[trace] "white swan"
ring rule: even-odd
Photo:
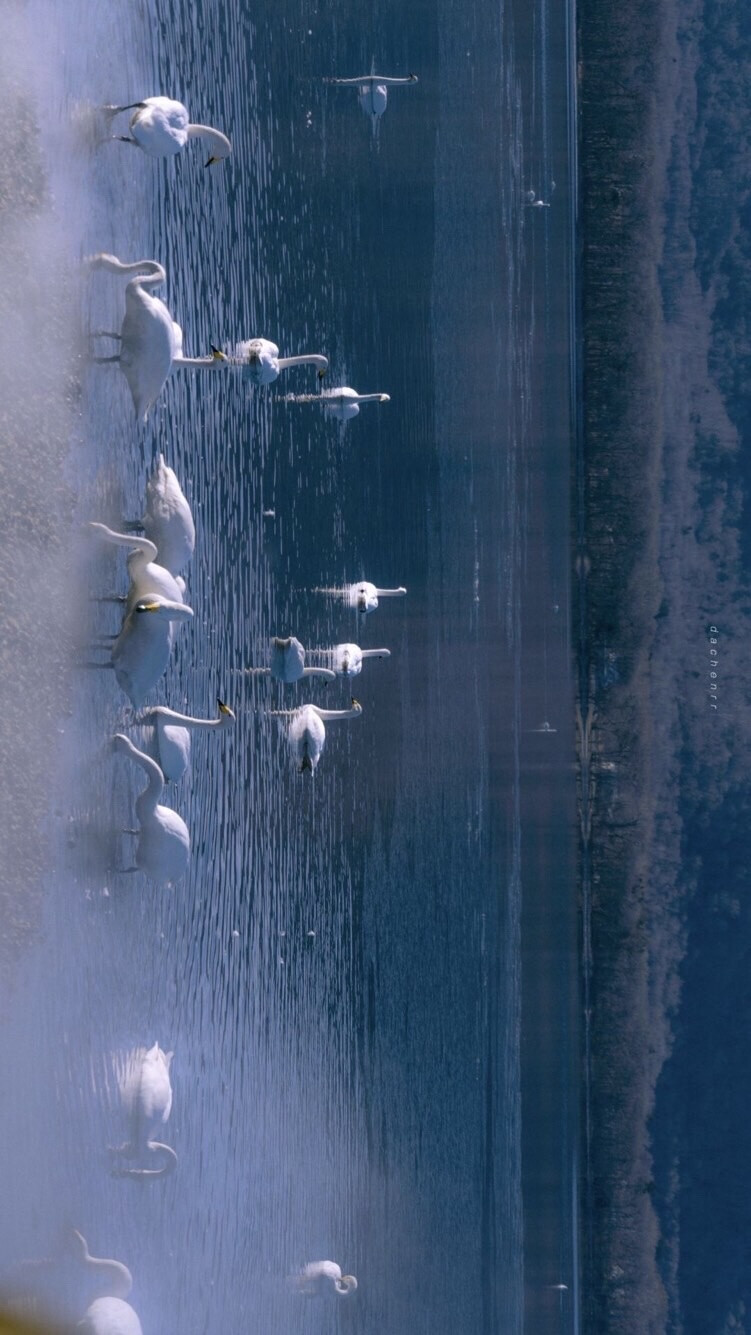
[[[112,645],[111,660],[119,685],[137,708],[166,670],[174,638],[174,627],[178,621],[192,619],[193,611],[183,603],[184,583],[156,562],[157,548],[150,539],[129,534],[121,534],[100,523],[92,522],[88,527],[106,542],[129,548],[127,564],[130,583],[126,604],[126,612],[120,632]]]
[[[341,421],[346,421],[358,415],[360,410],[359,404],[371,402],[385,403],[390,401],[390,395],[383,393],[360,394],[349,386],[342,386],[325,390],[316,395],[288,395],[287,401],[294,402],[317,403],[330,415]]]
[[[332,1292],[341,1297],[349,1296],[358,1288],[358,1281],[354,1275],[342,1275],[341,1267],[335,1262],[328,1260],[307,1263],[299,1274],[291,1278],[298,1291],[308,1296],[318,1296]]]
[[[388,87],[393,86],[413,84],[418,81],[418,76],[413,74],[403,77],[392,77],[375,74],[375,60],[373,60],[370,73],[352,78],[341,78],[333,77],[325,78],[324,82],[331,84],[358,87],[358,102],[362,111],[370,118],[375,133],[379,119],[386,110],[388,98]]]
[[[76,1258],[94,1278],[98,1287],[105,1294],[117,1299],[125,1299],[132,1289],[132,1276],[130,1270],[123,1263],[110,1258],[98,1258],[91,1255],[86,1240],[78,1230],[72,1229],[72,1240]]]
[[[173,321],[167,306],[145,289],[166,283],[166,271],[157,261],[148,260],[124,263],[113,255],[101,253],[92,257],[89,262],[90,268],[102,268],[109,272],[121,274],[134,274],[126,286],[126,310],[120,333],[99,335],[120,340],[121,353],[105,358],[94,358],[95,363],[118,362],[128,382],[138,421],[144,421],[174,367],[216,368],[229,363],[227,357],[216,349],[206,358],[185,358],[182,353],[182,329]]]
[[[142,1160],[155,1156],[163,1160],[160,1167],[119,1167],[114,1175],[147,1179],[164,1176],[174,1170],[177,1164],[177,1155],[171,1147],[152,1138],[155,1132],[169,1120],[172,1103],[172,1091],[169,1074],[173,1052],[164,1052],[156,1042],[150,1049],[137,1051],[123,1084],[123,1099],[128,1113],[130,1125],[130,1139],[114,1151],[118,1156]]]
[[[191,561],[195,546],[195,527],[191,510],[174,470],[165,463],[164,457],[160,454],[156,467],[147,484],[145,511],[141,520],[129,522],[128,528],[142,529],[157,548],[159,563],[175,576]]]
[[[534,190],[528,190],[526,196],[526,201],[528,206],[538,208],[549,208],[550,204],[537,197]]]
[[[322,593],[343,599],[352,608],[366,614],[378,608],[379,598],[386,597],[398,597],[406,595],[407,591],[404,587],[392,589],[382,589],[367,581],[361,581],[344,587],[321,587],[313,589],[313,592]]]
[[[136,708],[141,706],[145,697],[163,675],[168,665],[173,641],[175,623],[192,619],[194,611],[183,603],[175,602],[156,596],[137,601],[125,617],[119,633],[111,647],[111,663],[102,665],[112,667],[120,687]]]
[[[354,676],[359,675],[362,669],[363,660],[369,658],[390,658],[390,652],[387,648],[369,649],[362,649],[355,643],[342,643],[335,646],[332,650],[323,651],[327,656],[335,673],[341,676]]]
[[[163,774],[156,762],[135,747],[125,735],[117,733],[113,739],[113,749],[126,754],[145,771],[148,781],[147,786],[136,799],[136,812],[139,823],[138,838],[135,857],[135,866],[123,869],[129,872],[141,870],[158,883],[170,884],[183,875],[190,857],[190,834],[182,818],[175,811],[159,804],[164,785]]]
[[[270,666],[263,668],[244,669],[247,674],[270,675],[280,682],[292,683],[304,678],[316,676],[329,680],[335,680],[335,672],[327,668],[306,666],[305,661],[305,648],[295,636],[285,638],[273,637],[271,641],[270,656]]]
[[[206,167],[229,157],[232,151],[231,142],[224,134],[212,127],[190,123],[187,109],[182,103],[163,96],[155,96],[124,106],[107,106],[104,110],[111,116],[128,111],[135,111],[129,122],[132,137],[118,136],[119,140],[137,145],[150,156],[161,157],[173,156],[179,153],[191,139],[198,138],[208,141],[210,152]]]
[[[179,603],[183,600],[184,582],[157,560],[158,553],[157,546],[150,538],[116,531],[99,522],[91,521],[88,526],[90,530],[104,541],[116,546],[127,547],[129,552],[126,562],[130,584],[127,599],[127,604],[129,611],[141,599],[153,596]]]
[[[126,1301],[112,1297],[104,1297],[96,1300],[90,1304],[83,1318],[77,1325],[76,1329],[87,1335],[142,1335],[142,1327],[136,1312]]]
[[[276,716],[287,717],[291,719],[288,735],[290,747],[300,764],[300,772],[313,772],[317,766],[325,743],[325,729],[324,722],[356,718],[362,714],[362,706],[353,698],[350,709],[336,710],[327,710],[311,704],[292,710],[268,711]]]
[[[311,364],[318,368],[320,378],[328,368],[328,359],[320,354],[310,354],[292,357],[280,357],[277,345],[263,338],[256,338],[236,345],[234,354],[230,359],[233,365],[241,365],[243,376],[256,386],[268,385],[277,379],[279,372],[291,366]]]
[[[142,724],[153,725],[155,757],[166,780],[177,782],[183,777],[190,763],[191,751],[191,731],[198,729],[213,730],[226,728],[235,722],[235,713],[217,697],[218,717],[210,719],[192,717],[163,706],[154,707],[137,721]]]

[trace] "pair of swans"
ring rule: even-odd
[[[90,1253],[86,1239],[75,1229],[73,1235],[77,1258],[104,1291],[104,1295],[97,1298],[89,1305],[77,1329],[87,1335],[142,1335],[142,1328],[136,1312],[126,1300],[132,1290],[132,1276],[127,1266],[113,1259],[93,1257]]]
[[[133,104],[122,106],[107,105],[104,110],[110,118],[128,111],[135,112],[130,119],[130,136],[118,136],[119,140],[139,147],[150,156],[157,157],[176,156],[192,139],[201,139],[208,142],[210,154],[206,167],[230,157],[232,150],[231,141],[222,133],[212,127],[190,123],[188,111],[184,104],[163,96],[153,96]]]
[[[132,1055],[121,1088],[130,1126],[130,1139],[112,1151],[117,1157],[133,1160],[162,1159],[159,1167],[119,1166],[114,1175],[144,1180],[161,1177],[173,1171],[177,1164],[177,1155],[171,1147],[153,1138],[155,1133],[168,1122],[172,1105],[172,1091],[169,1072],[173,1053],[163,1051],[156,1042],[149,1050],[139,1049]]]
[[[358,1281],[354,1275],[343,1275],[339,1264],[329,1260],[308,1262],[299,1274],[291,1277],[291,1283],[298,1292],[312,1297],[332,1293],[340,1297],[350,1296],[358,1288]]]
[[[313,592],[321,593],[341,599],[350,607],[363,614],[367,614],[377,609],[380,598],[400,597],[406,595],[407,591],[403,586],[393,589],[387,589],[379,588],[369,581],[359,581],[359,582],[341,587],[322,587],[314,588]]]
[[[112,741],[113,751],[127,756],[144,770],[148,783],[136,800],[136,813],[140,828],[128,832],[137,835],[137,841],[134,865],[122,869],[123,873],[141,871],[160,884],[172,884],[184,874],[190,858],[190,833],[184,821],[176,812],[160,803],[164,787],[164,776],[158,764],[149,756],[140,750],[123,734],[116,734]]]
[[[309,651],[327,657],[331,667],[306,666],[304,647],[295,636],[285,638],[275,637],[271,640],[270,666],[263,668],[252,668],[243,670],[249,674],[270,675],[282,683],[293,683],[303,678],[320,677],[330,681],[339,676],[356,676],[361,672],[363,659],[391,657],[388,649],[361,649],[358,645],[350,643],[339,644],[330,649]]]
[[[176,622],[193,619],[193,611],[183,602],[184,582],[156,561],[157,547],[149,538],[119,533],[100,523],[90,523],[90,530],[109,543],[130,548],[127,562],[130,585],[126,601],[126,612],[121,629],[111,648],[111,661],[118,683],[134,706],[138,707],[166,670],[171,652]]]
[[[324,79],[326,83],[344,86],[353,86],[357,88],[358,102],[361,109],[370,119],[375,134],[379,120],[387,108],[388,87],[413,84],[419,81],[417,75],[411,74],[405,77],[392,77],[375,74],[375,60],[373,60],[370,73],[350,78],[340,78],[332,77]]]
[[[297,709],[269,711],[273,716],[289,718],[288,739],[291,751],[298,763],[300,772],[313,772],[317,767],[325,742],[326,733],[325,722],[358,718],[362,713],[362,707],[357,700],[352,699],[350,708],[339,710],[324,709],[310,703]]]

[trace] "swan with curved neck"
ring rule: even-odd
[[[362,613],[367,614],[378,608],[380,598],[388,598],[405,596],[407,592],[406,588],[385,589],[377,587],[369,581],[361,581],[342,587],[319,587],[312,591],[342,599],[352,608]]]
[[[308,704],[297,709],[269,711],[272,715],[290,718],[288,736],[290,747],[299,764],[300,772],[313,772],[317,767],[325,742],[326,732],[324,726],[326,722],[357,718],[362,714],[362,706],[353,698],[350,709],[336,710],[327,710],[312,704]]]
[[[115,1176],[149,1179],[161,1177],[173,1171],[177,1164],[177,1155],[171,1147],[153,1138],[154,1133],[168,1122],[172,1104],[172,1091],[169,1074],[173,1052],[164,1052],[156,1042],[150,1049],[138,1051],[135,1069],[131,1071],[124,1089],[124,1100],[129,1115],[131,1135],[129,1140],[113,1152],[119,1156],[142,1161],[147,1158],[163,1160],[159,1167],[122,1166],[115,1170]]]
[[[339,1265],[329,1260],[308,1262],[298,1276],[293,1277],[293,1282],[300,1292],[308,1296],[320,1296],[332,1292],[340,1297],[348,1297],[359,1287],[356,1277],[352,1275],[343,1275]]]
[[[113,749],[128,756],[143,769],[147,779],[147,785],[136,800],[136,810],[139,826],[134,866],[125,868],[125,872],[142,871],[157,883],[170,884],[181,877],[185,871],[190,857],[190,835],[186,824],[177,813],[159,803],[164,787],[164,778],[161,770],[154,760],[134,746],[124,734],[116,734],[113,740]]]
[[[267,385],[275,381],[281,371],[293,366],[308,364],[317,366],[320,378],[328,367],[328,359],[321,354],[309,354],[291,357],[279,357],[279,347],[265,338],[256,338],[237,344],[231,360],[232,364],[241,366],[243,377],[256,386]]]
[[[142,519],[127,523],[128,529],[143,529],[146,536],[157,548],[159,564],[176,576],[191,560],[195,546],[195,527],[191,510],[174,470],[165,463],[164,457],[160,453],[156,467],[147,484],[145,510]]]
[[[372,402],[385,403],[390,401],[390,395],[383,393],[360,394],[349,386],[341,386],[325,390],[317,395],[293,395],[287,396],[288,401],[316,403],[320,404],[328,415],[343,421],[350,420],[359,414],[361,404]]]
[[[229,364],[224,354],[214,349],[209,357],[187,358],[182,353],[182,329],[173,320],[166,304],[147,290],[166,283],[166,272],[160,263],[149,259],[126,264],[112,254],[100,253],[89,261],[91,269],[100,268],[112,273],[134,275],[126,285],[126,309],[120,333],[103,335],[120,341],[120,353],[108,358],[94,358],[95,363],[113,362],[118,363],[128,382],[138,420],[143,423],[174,367],[213,369]]]
[[[163,96],[153,96],[133,104],[122,106],[109,106],[104,109],[111,117],[129,111],[135,112],[130,120],[131,137],[118,135],[118,140],[136,145],[150,156],[159,157],[176,156],[193,138],[207,141],[210,155],[205,167],[228,158],[232,151],[232,143],[224,134],[212,127],[190,123],[188,111],[182,103]]]
[[[118,682],[135,707],[139,707],[147,693],[154,687],[167,668],[174,639],[175,627],[179,621],[192,619],[193,611],[183,603],[184,583],[156,562],[157,548],[148,538],[119,533],[100,523],[90,523],[91,531],[108,543],[129,548],[127,564],[130,583],[126,603],[126,611],[120,632],[112,647],[111,660]]]
[[[94,1278],[103,1295],[119,1299],[127,1298],[132,1288],[132,1276],[130,1270],[122,1263],[110,1258],[98,1258],[91,1255],[86,1240],[80,1232],[73,1229],[73,1244],[76,1257]]]
[[[385,648],[371,649],[363,649],[355,643],[341,643],[328,650],[319,652],[325,655],[336,675],[348,677],[359,675],[362,670],[363,660],[370,658],[390,658],[390,650]]]
[[[413,74],[403,77],[394,77],[375,74],[375,60],[373,60],[370,73],[350,78],[341,78],[333,77],[325,78],[324,82],[336,85],[357,87],[359,107],[370,119],[375,134],[380,118],[386,110],[388,99],[388,87],[407,85],[418,82],[418,76]]]
[[[137,722],[153,726],[155,757],[166,780],[177,782],[183,777],[190,763],[191,753],[191,730],[223,730],[235,723],[235,715],[231,708],[217,697],[218,716],[210,719],[188,716],[164,706],[156,706]]]
[[[321,677],[327,680],[334,680],[336,675],[334,671],[324,667],[306,666],[306,652],[300,641],[295,636],[285,637],[273,637],[271,641],[269,667],[244,669],[247,674],[270,675],[282,683],[293,683],[303,678]]]

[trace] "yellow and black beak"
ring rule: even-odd
[[[224,362],[228,362],[228,357],[220,350],[212,344],[210,347],[212,356],[215,361]]]
[[[231,708],[224,703],[221,699],[217,697],[217,706],[221,714],[228,716],[234,717],[234,713]]]
[[[159,602],[153,601],[143,601],[137,604],[137,612],[155,612],[159,610],[161,605]]]

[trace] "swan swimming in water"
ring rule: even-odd
[[[235,715],[231,708],[217,697],[218,717],[210,719],[192,717],[173,710],[165,706],[155,706],[139,719],[138,723],[153,726],[155,757],[166,780],[177,782],[183,777],[190,763],[191,753],[191,731],[196,729],[209,730],[222,730],[235,723]]]
[[[356,718],[362,714],[362,706],[353,698],[350,709],[337,710],[323,709],[313,704],[309,704],[293,710],[277,710],[269,712],[276,716],[290,718],[288,737],[291,750],[299,762],[300,772],[313,772],[317,767],[325,742],[325,722]]]
[[[90,523],[89,528],[108,543],[129,547],[127,563],[130,582],[123,625],[111,649],[111,661],[118,683],[135,707],[139,707],[147,693],[154,687],[167,668],[174,638],[174,626],[179,621],[192,619],[193,611],[183,603],[184,583],[156,562],[157,548],[148,538],[119,533],[100,523]]]
[[[212,127],[190,123],[187,109],[182,103],[163,96],[155,96],[124,106],[108,106],[103,109],[111,117],[127,111],[135,112],[130,121],[131,137],[117,136],[120,141],[137,145],[150,156],[159,157],[173,156],[179,153],[191,139],[203,139],[208,141],[210,152],[206,167],[229,157],[232,151],[231,142],[224,134]]]
[[[304,678],[316,676],[329,680],[335,680],[335,672],[324,667],[313,667],[305,665],[305,648],[295,636],[285,638],[273,637],[271,641],[270,666],[263,668],[252,668],[243,670],[249,674],[270,675],[282,683],[292,683]]]
[[[361,404],[371,402],[385,403],[390,401],[390,395],[383,393],[360,394],[349,386],[342,386],[322,391],[319,395],[288,395],[287,401],[300,403],[304,402],[320,404],[328,415],[335,417],[341,421],[347,421],[359,414]]]
[[[209,357],[189,358],[182,356],[182,329],[173,320],[165,303],[152,295],[147,289],[167,283],[165,270],[158,262],[151,260],[124,263],[112,254],[100,253],[90,259],[90,268],[102,268],[109,272],[134,275],[126,286],[126,309],[120,333],[105,333],[98,335],[120,340],[121,352],[111,357],[93,359],[97,363],[117,362],[126,377],[132,396],[137,419],[143,423],[162,389],[173,367],[216,368],[229,363],[226,355],[214,349]]]
[[[352,608],[364,614],[370,613],[378,607],[380,597],[400,597],[406,595],[407,591],[404,587],[392,589],[382,589],[367,581],[361,581],[344,587],[322,587],[316,588],[312,591],[343,599]]]
[[[375,60],[373,60],[370,73],[352,78],[329,77],[324,79],[325,83],[347,86],[356,86],[358,90],[358,102],[363,112],[370,118],[374,133],[377,129],[379,119],[386,110],[388,98],[388,87],[418,83],[418,76],[413,74],[403,77],[392,77],[375,74]]]
[[[86,1335],[143,1335],[140,1321],[134,1309],[125,1300],[132,1289],[132,1277],[128,1267],[113,1259],[92,1257],[86,1241],[80,1232],[73,1230],[78,1259],[95,1278],[105,1294],[91,1302],[77,1328]]]
[[[183,875],[190,857],[190,835],[186,824],[177,813],[158,803],[164,789],[164,778],[161,770],[154,760],[136,748],[124,734],[116,734],[113,740],[113,749],[127,755],[144,770],[148,780],[147,786],[136,799],[136,810],[139,826],[134,866],[122,869],[126,872],[141,871],[158,883],[171,884]]]
[[[164,457],[160,453],[156,467],[147,484],[145,512],[141,520],[128,522],[127,528],[143,530],[146,536],[157,548],[159,564],[175,575],[179,574],[191,560],[195,546],[195,527],[191,510],[174,470],[165,463]]]
[[[123,1097],[129,1116],[131,1133],[130,1140],[113,1151],[119,1156],[142,1160],[154,1156],[163,1160],[161,1167],[119,1167],[114,1175],[146,1179],[161,1177],[173,1171],[177,1164],[177,1155],[171,1147],[152,1138],[155,1132],[169,1120],[172,1103],[172,1091],[169,1074],[173,1052],[164,1052],[156,1042],[149,1050],[140,1049],[135,1054],[123,1086]]]
[[[362,669],[363,660],[369,658],[390,658],[390,650],[385,648],[371,649],[362,649],[355,643],[341,643],[328,650],[318,651],[327,658],[336,674],[340,676],[354,676],[359,675]]]
[[[357,1278],[352,1275],[342,1275],[341,1267],[333,1261],[324,1260],[307,1263],[299,1275],[292,1276],[292,1283],[298,1291],[308,1296],[318,1296],[333,1292],[338,1296],[345,1297],[353,1293],[358,1287]]]
[[[312,364],[318,368],[319,377],[323,376],[328,367],[328,359],[320,354],[309,354],[292,357],[279,357],[279,347],[265,338],[255,338],[236,345],[234,354],[230,359],[232,365],[241,365],[243,377],[256,386],[268,385],[276,380],[280,372],[289,367],[306,364]]]

